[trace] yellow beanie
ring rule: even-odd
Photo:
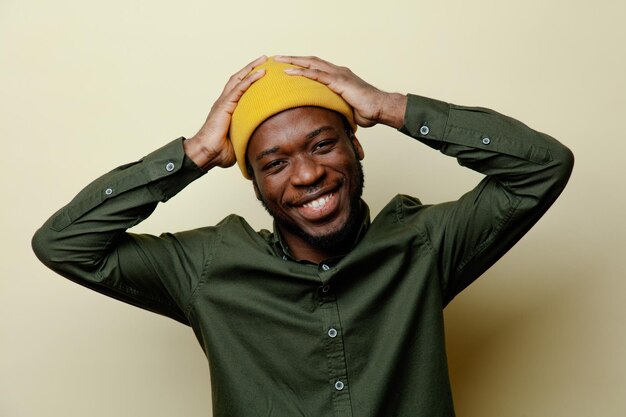
[[[248,141],[257,127],[270,117],[288,109],[305,106],[313,106],[325,108],[335,111],[345,116],[355,132],[357,127],[354,118],[352,108],[337,94],[323,84],[305,77],[285,74],[284,69],[298,66],[274,61],[271,56],[267,61],[252,70],[265,69],[266,73],[262,78],[253,83],[240,99],[237,106],[232,115],[229,136],[233,145],[239,167],[246,178],[251,179],[247,172],[245,161]]]

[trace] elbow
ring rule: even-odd
[[[63,276],[73,275],[79,270],[89,269],[90,265],[86,262],[80,262],[76,256],[75,250],[71,250],[76,246],[69,243],[56,232],[50,228],[45,223],[40,229],[36,231],[31,240],[31,247],[36,257],[47,267],[53,271]]]
[[[53,256],[54,241],[51,236],[49,231],[44,226],[36,231],[31,241],[31,246],[34,253],[39,260],[45,265],[50,268],[54,265]]]
[[[45,266],[62,275],[62,270],[69,268],[75,261],[71,256],[71,252],[68,248],[67,244],[59,234],[53,230],[45,223],[40,229],[36,231],[31,240],[31,246],[35,255]]]
[[[46,267],[63,276],[70,278],[84,274],[91,274],[101,267],[104,257],[99,241],[95,243],[91,240],[85,237],[85,232],[68,228],[58,231],[52,226],[50,220],[35,232],[31,240],[31,246],[35,255]]]
[[[574,167],[575,159],[573,152],[564,145],[560,145],[558,148],[552,151],[554,170],[555,168],[555,179],[558,184],[558,186],[562,191],[568,182]]]

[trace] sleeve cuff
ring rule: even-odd
[[[450,105],[446,102],[415,95],[407,94],[407,105],[403,125],[399,131],[419,140],[432,147],[438,149],[442,146],[450,113]]]
[[[552,160],[549,150],[545,148],[545,141],[540,133],[534,131],[519,121],[485,108],[460,106],[424,97],[409,94],[403,127],[398,130],[435,149],[442,150],[447,144],[458,145],[490,152],[505,154],[524,159],[539,164],[546,164]]]
[[[143,159],[143,163],[147,178],[151,188],[156,191],[162,196],[161,201],[165,202],[178,193],[190,183],[205,174],[206,172],[196,165],[192,160],[188,158],[184,151],[183,142],[186,139],[182,137],[173,141],[161,148],[151,153]]]

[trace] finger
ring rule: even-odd
[[[229,102],[236,105],[241,97],[248,89],[252,84],[261,78],[265,75],[266,71],[265,69],[261,69],[252,73],[237,83],[229,93],[226,99]]]
[[[229,91],[234,87],[234,85],[244,80],[247,75],[257,66],[263,63],[267,60],[267,55],[262,55],[249,63],[244,67],[231,76],[224,89],[224,92]]]
[[[290,76],[302,76],[325,85],[331,90],[343,97],[348,88],[350,88],[350,81],[342,73],[331,73],[317,69],[299,68],[288,68],[283,71]]]
[[[266,55],[262,55],[249,63],[236,73],[232,76],[237,79],[242,80],[247,75],[257,66],[261,64],[267,60],[267,56]]]
[[[260,69],[251,73],[242,80],[238,85],[238,89],[242,90],[244,92],[255,82],[261,78],[266,74],[266,69]]]
[[[295,65],[306,68],[326,70],[327,71],[337,67],[335,65],[329,62],[315,56],[284,56],[278,55],[274,57],[274,61],[280,62],[287,63]]]
[[[283,71],[289,75],[298,76],[303,76],[326,85],[329,85],[333,81],[333,77],[328,73],[319,69],[305,68],[288,68]]]

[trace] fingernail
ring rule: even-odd
[[[288,69],[284,69],[284,72],[291,74],[291,73],[295,73],[297,70],[294,68],[286,68]]]

